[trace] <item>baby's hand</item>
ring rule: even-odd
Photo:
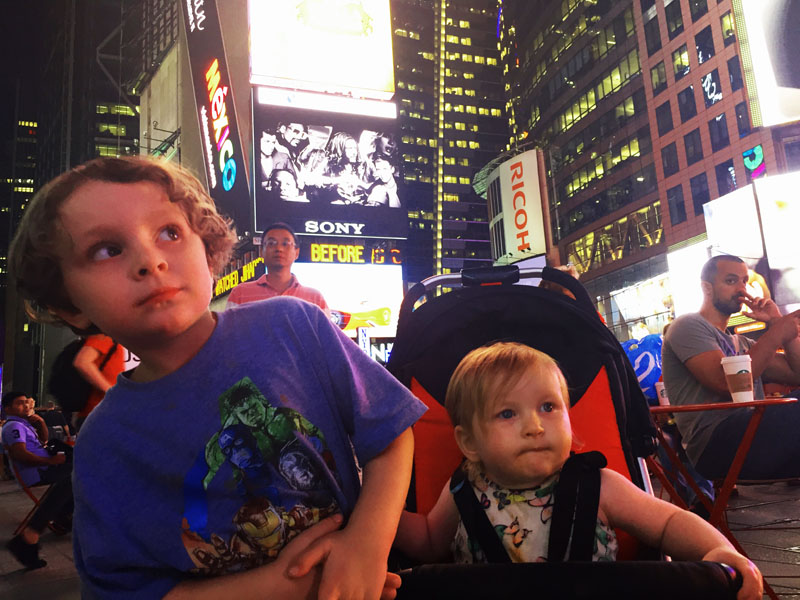
[[[762,576],[759,570],[753,562],[731,548],[719,547],[707,553],[702,560],[724,563],[734,568],[742,575],[743,581],[742,586],[737,595],[737,600],[761,600],[763,593],[763,585]]]
[[[301,577],[317,564],[324,563],[318,598],[322,600],[346,600],[351,599],[364,600],[390,600],[396,596],[396,590],[400,584],[400,578],[395,574],[387,573],[386,557],[377,549],[372,547],[364,537],[346,528],[327,535],[320,539],[292,561],[288,571],[289,577]]]

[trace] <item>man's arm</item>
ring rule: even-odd
[[[395,535],[410,481],[413,447],[413,435],[410,428],[402,433],[381,453],[368,462],[364,468],[363,485],[353,512],[346,527],[321,539],[295,559],[288,573],[293,577],[302,577],[315,566],[324,562],[319,598],[379,598],[387,582],[387,562],[390,549]]]
[[[96,365],[96,360],[103,355],[99,350],[91,346],[84,345],[75,356],[73,360],[73,365],[84,378],[94,387],[104,392],[110,389],[111,385],[103,375]]]
[[[12,460],[18,463],[33,466],[46,466],[62,464],[66,461],[65,455],[61,454],[45,457],[36,455],[28,451],[25,447],[24,442],[17,442],[8,447],[8,453]]]
[[[748,351],[753,361],[752,368],[754,378],[763,375],[765,379],[783,383],[800,384],[800,340],[798,336],[800,325],[800,311],[795,311],[783,317],[772,299],[746,297],[745,303],[750,311],[743,313],[754,319],[766,323],[769,328]],[[783,348],[785,352],[784,356],[777,353],[778,348]]]
[[[49,436],[47,425],[43,418],[32,411],[26,418],[30,425],[34,428],[41,443],[43,446],[47,443]]]
[[[800,382],[800,369],[796,370],[791,366],[787,359],[791,358],[793,364],[800,368],[800,341],[797,337],[797,329],[800,318],[800,310],[782,317],[768,317],[761,312],[753,311],[753,316],[767,317],[757,320],[769,321],[769,329],[747,350],[752,360],[751,366],[754,379],[763,376],[769,380],[789,383]],[[727,382],[720,362],[724,355],[721,350],[715,349],[698,354],[686,360],[685,365],[695,378],[705,387],[721,395],[728,394]],[[777,350],[783,346],[786,350],[786,356],[777,354]]]

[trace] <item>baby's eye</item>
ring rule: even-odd
[[[514,415],[514,411],[510,409],[504,409],[498,413],[498,417],[501,419],[511,419]]]
[[[92,260],[100,261],[115,257],[121,254],[121,249],[114,245],[107,244],[95,247],[89,252]]]
[[[159,234],[159,239],[166,241],[176,241],[180,239],[180,231],[178,227],[173,225],[170,225],[163,228]]]
[[[541,406],[541,410],[544,412],[551,412],[555,410],[555,404],[551,402],[544,402]]]

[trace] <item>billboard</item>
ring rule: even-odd
[[[734,0],[736,23],[742,51],[743,64],[750,100],[753,126],[769,126],[800,119],[800,63],[796,58],[797,33],[800,29],[800,0]]]
[[[769,269],[769,280],[775,301],[786,310],[794,310],[800,308],[800,257],[796,245],[797,225],[800,221],[800,201],[797,197],[797,191],[800,187],[800,171],[777,176],[771,176],[758,179],[754,182],[761,218],[764,241]]]
[[[250,64],[250,79],[252,84],[286,88],[310,90],[386,100],[390,100],[394,92],[394,67],[392,53],[392,36],[389,0],[249,0]]]
[[[733,254],[743,259],[752,271],[748,289],[752,295],[771,297],[784,312],[800,308],[800,258],[793,243],[797,223],[800,222],[800,200],[796,200],[796,191],[800,185],[800,172],[758,178],[751,184],[704,205],[706,227],[713,254]]]
[[[497,167],[487,179],[487,200],[489,208],[490,233],[492,256],[496,264],[510,264],[523,259],[546,253],[546,244],[538,167],[538,150],[529,150],[506,161]]]
[[[195,0],[182,3],[189,58],[206,173],[210,193],[220,211],[232,218],[240,231],[247,231],[252,221],[252,208],[247,179],[247,173],[233,98],[233,94],[216,4],[216,0]]]
[[[254,214],[256,231],[262,232],[271,222],[282,221],[291,225],[298,234],[390,238],[407,238],[407,211],[398,190],[398,150],[394,130],[396,120],[392,118],[303,109],[254,102],[255,178]]]
[[[392,338],[396,336],[397,320],[404,293],[402,277],[402,269],[401,265],[300,263],[296,261],[292,270],[302,284],[315,288],[323,294],[331,310],[332,320],[348,335],[355,338],[359,328],[368,328],[367,335],[371,338]]]

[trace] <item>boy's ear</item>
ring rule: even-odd
[[[53,314],[77,330],[85,331],[91,328],[93,324],[82,312],[78,311],[73,312],[66,309],[63,309],[48,307],[48,310]]]
[[[475,463],[480,462],[480,458],[475,441],[474,435],[461,425],[456,426],[454,431],[456,443],[464,456],[471,462]]]

